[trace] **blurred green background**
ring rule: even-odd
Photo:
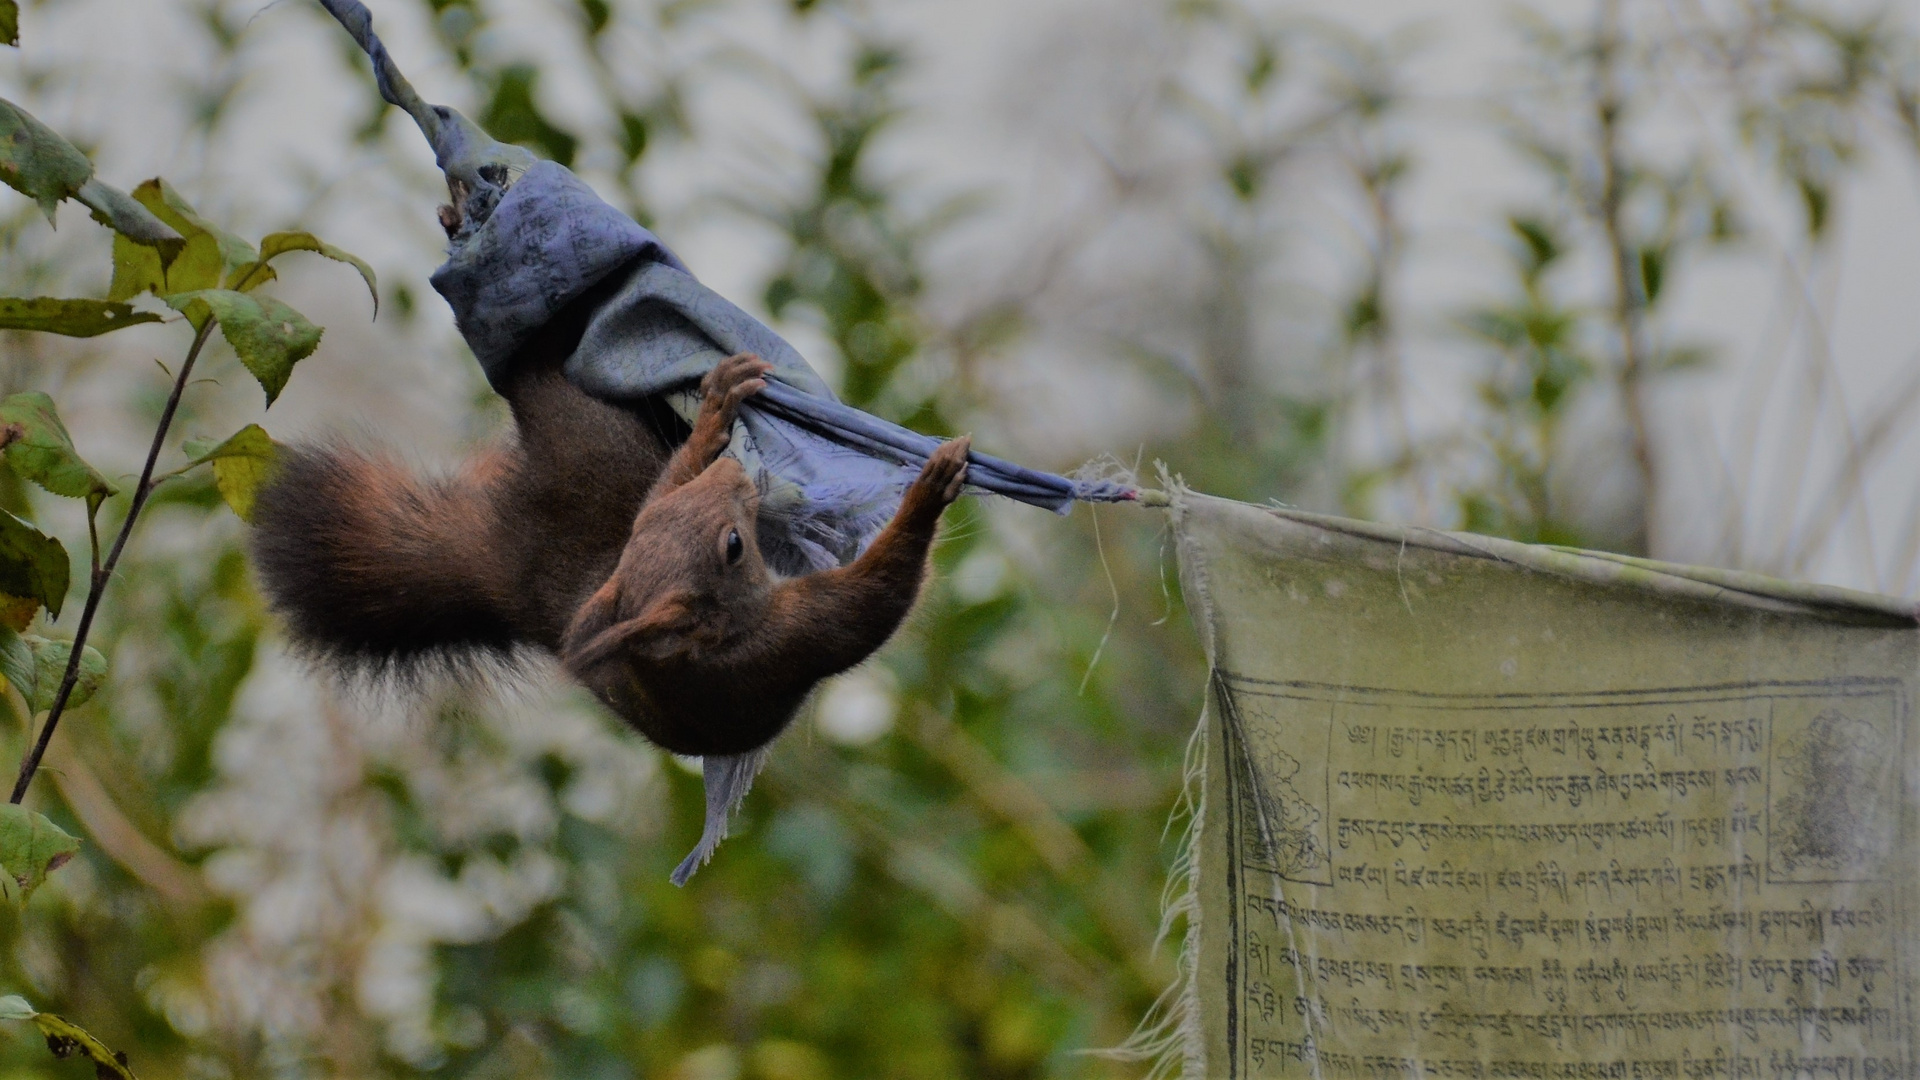
[[[917,0],[372,0],[381,31],[418,87],[583,174],[725,291],[791,336],[859,407],[1046,468],[1178,473],[1210,494],[1835,580],[1912,596],[1920,531],[1911,430],[1920,328],[1920,59],[1910,7],[1752,0],[1570,0],[1527,7],[1399,2],[1356,16],[1331,4],[1222,1],[936,5]],[[1142,1076],[1147,1065],[1082,1053],[1122,1043],[1175,975],[1181,923],[1155,948],[1205,666],[1182,604],[1164,515],[1126,506],[1065,517],[968,500],[951,513],[921,610],[876,661],[827,687],[784,740],[719,856],[680,891],[666,877],[700,832],[698,768],[654,752],[538,664],[474,683],[346,684],[288,658],[249,578],[241,527],[202,477],[166,486],[107,601],[96,642],[113,660],[109,688],[64,725],[31,801],[87,843],[22,914],[0,914],[0,988],[87,1025],[149,1077],[671,1077],[683,1080]],[[432,159],[404,118],[381,108],[351,43],[304,0],[69,0],[25,5],[23,51],[4,60],[8,95],[89,148],[116,184],[163,173],[210,217],[244,233],[308,226],[379,267],[384,307],[371,327],[350,275],[287,268],[284,294],[330,330],[264,423],[280,439],[342,429],[442,467],[505,423],[424,277],[439,258]],[[98,344],[7,337],[0,389],[52,392],[90,459],[134,467],[184,339],[147,327]],[[69,207],[55,233],[24,198],[0,200],[6,293],[98,295],[106,240]],[[220,434],[257,415],[257,392],[221,350],[189,397],[180,435]],[[82,1076],[16,1024],[0,1032],[5,1075]],[[72,538],[82,520],[0,473],[0,503]],[[15,761],[25,725],[11,716],[0,744]]]

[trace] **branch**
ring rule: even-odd
[[[73,750],[71,739],[56,756],[57,765],[48,769],[62,798],[74,812],[89,835],[109,858],[176,908],[197,908],[213,899],[197,869],[185,863],[134,824],[83,756]]]
[[[125,548],[137,520],[155,486],[154,470],[196,360],[217,324],[210,316],[197,333],[176,378],[159,422],[128,511],[105,562],[93,571],[85,604],[72,646],[62,683],[37,740],[23,761],[9,801],[19,805],[40,764],[77,681],[84,648],[103,593]]]

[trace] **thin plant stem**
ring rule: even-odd
[[[97,520],[98,504],[89,504],[88,511],[88,527],[90,550],[90,566],[92,575],[97,576],[102,568],[100,539]]]
[[[1618,374],[1619,391],[1630,430],[1632,456],[1643,487],[1643,515],[1641,545],[1644,554],[1655,554],[1660,493],[1654,451],[1644,395],[1648,369],[1643,330],[1647,301],[1642,289],[1635,254],[1625,234],[1626,166],[1621,158],[1623,137],[1620,128],[1626,106],[1619,83],[1620,52],[1624,49],[1619,0],[1607,0],[1602,5],[1595,61],[1599,97],[1595,103],[1601,180],[1597,209],[1610,251],[1615,290],[1614,315],[1621,341],[1621,364]]]
[[[64,677],[35,744],[23,760],[9,802],[20,804],[44,756],[77,681],[84,648],[103,593],[125,548],[137,520],[155,486],[153,472],[195,363],[216,324],[210,313],[205,323],[198,331],[182,364],[159,422],[126,516],[106,560],[93,571],[85,604],[72,645]]]
[[[1877,417],[1865,427],[1864,435],[1850,436],[1848,449],[1835,475],[1824,487],[1824,499],[1806,516],[1806,532],[1795,538],[1797,548],[1788,564],[1788,574],[1797,577],[1804,574],[1856,503],[1864,507],[1864,480],[1874,461],[1906,431],[1906,421],[1915,401],[1920,399],[1920,373],[1916,373],[1899,392],[1892,395]],[[1883,587],[1877,556],[1869,549],[1868,560],[1876,575],[1875,588]]]

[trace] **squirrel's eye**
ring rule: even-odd
[[[744,553],[744,543],[737,529],[730,529],[726,539],[725,557],[728,564],[737,563],[742,557]]]

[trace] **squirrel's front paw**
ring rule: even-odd
[[[965,481],[970,447],[970,436],[962,436],[944,443],[934,451],[907,493],[905,502],[916,510],[937,514],[959,497]]]
[[[764,389],[766,384],[765,377],[773,371],[773,366],[754,354],[743,353],[731,356],[719,362],[702,380],[701,387],[703,394],[702,411],[713,415],[729,424],[740,402]]]

